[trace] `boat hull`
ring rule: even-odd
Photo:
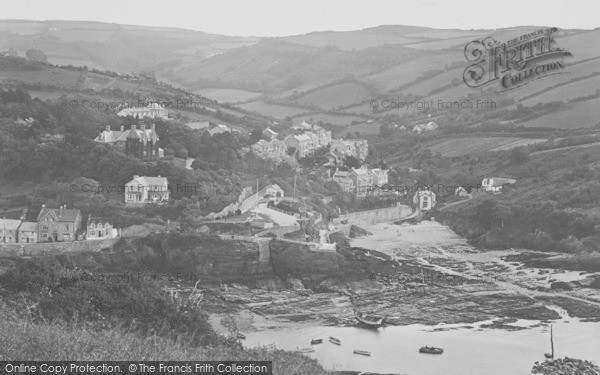
[[[437,348],[423,347],[419,349],[420,354],[421,353],[428,354],[443,354],[443,349],[441,348]]]
[[[355,313],[355,317],[360,324],[365,327],[374,328],[378,328],[384,325],[383,324],[384,319],[383,317],[374,319],[369,319],[365,318],[362,314],[358,313]]]

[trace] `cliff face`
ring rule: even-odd
[[[128,271],[169,274],[180,274],[191,275],[190,278],[200,279],[203,284],[235,283],[250,284],[261,279],[274,277],[270,264],[260,259],[259,245],[253,242],[233,240],[223,240],[216,236],[207,236],[195,234],[166,233],[160,233],[141,238],[133,238],[122,241],[115,245],[110,253],[96,254],[94,260],[101,265],[103,269],[111,272]]]
[[[285,278],[296,278],[305,281],[309,281],[339,275],[341,274],[344,261],[344,257],[337,253],[333,252],[328,252],[310,251],[308,245],[304,245],[280,241],[273,239],[270,244],[270,262],[274,273]]]

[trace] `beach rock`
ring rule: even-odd
[[[294,278],[288,278],[286,281],[286,283],[289,289],[294,290],[305,290],[305,288],[301,280]]]
[[[542,363],[536,362],[535,363],[531,371],[532,374],[557,375],[600,375],[600,368],[591,362],[586,360],[580,360],[566,357],[563,359],[547,360]]]
[[[576,286],[574,283],[570,282],[564,282],[556,281],[558,282],[553,282],[551,285],[551,289],[560,290],[558,289],[567,290],[573,290]]]
[[[589,286],[591,288],[600,289],[600,277],[592,281]]]

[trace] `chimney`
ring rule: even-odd
[[[42,204],[41,208],[44,209],[46,208],[46,205],[44,204]]]
[[[110,132],[111,128],[110,129],[110,125],[108,125],[105,127],[105,131]]]
[[[123,132],[124,132],[124,127],[122,124],[120,127],[120,131]]]
[[[155,130],[155,124],[151,124],[151,129],[154,130]]]
[[[23,209],[20,219],[21,221],[25,221],[28,209],[27,211],[27,209]]]
[[[145,124],[141,124],[140,126],[140,130],[145,130]]]
[[[132,124],[131,126],[131,130],[136,130],[136,125]]]
[[[134,175],[133,178],[136,179],[134,178],[139,178],[139,175]]]

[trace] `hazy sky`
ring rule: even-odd
[[[424,26],[438,28],[484,29],[528,25],[592,29],[600,26],[600,0],[344,0],[106,0],[98,1],[76,0],[0,0],[0,19],[62,20],[81,20],[111,22],[125,24],[177,27],[218,34],[252,36],[280,36],[327,30],[343,31],[360,29],[385,24]]]

